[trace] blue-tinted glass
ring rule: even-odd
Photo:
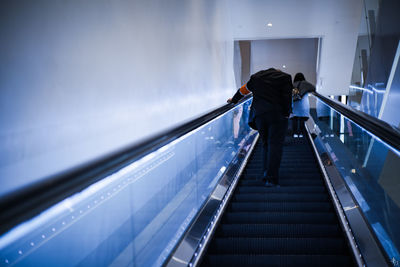
[[[399,116],[397,115],[400,110],[398,103],[400,98],[400,66],[399,61],[400,47],[399,43],[400,35],[399,27],[400,23],[400,16],[397,14],[400,9],[400,2],[395,0],[375,1],[364,1],[363,13],[357,47],[357,52],[354,64],[353,82],[355,86],[350,86],[349,99],[349,105],[366,113],[398,127],[400,122]],[[366,72],[365,80],[361,79],[362,74],[354,75],[361,71]],[[367,50],[368,60],[362,55],[362,50]]]
[[[384,83],[378,83],[373,85],[368,84],[367,88],[363,88],[355,86],[350,86],[349,97],[348,105],[356,109],[375,117],[378,117],[381,110],[382,104],[384,97],[386,88]]]
[[[0,238],[0,266],[14,265],[19,266],[145,266],[162,265],[212,191],[250,132],[247,122],[250,100],[234,109],[124,168],[110,176],[56,205],[35,218],[15,228]]]
[[[398,261],[400,258],[399,252],[400,244],[400,227],[397,226],[400,219],[400,198],[398,192],[400,185],[400,153],[352,121],[341,115],[317,99],[317,111],[313,117],[316,127],[319,131],[324,148],[330,155],[335,165],[341,174],[363,211],[365,216],[390,258]]]
[[[400,30],[399,32],[400,18],[397,11],[400,10],[400,1],[395,1],[387,0],[385,1],[379,1],[379,11],[375,20],[377,24],[375,29],[370,29],[371,33],[375,33],[370,36],[371,45],[370,58],[368,64],[368,72],[365,83],[365,87],[371,92],[364,91],[362,97],[361,105],[360,109],[364,112],[381,119],[398,127],[399,122],[397,114],[399,110],[398,100],[399,82],[399,62],[398,53],[400,53],[399,46]],[[388,95],[388,102],[382,101],[385,93]]]

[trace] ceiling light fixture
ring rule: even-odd
[[[268,27],[272,27],[272,23],[268,23],[267,25]]]

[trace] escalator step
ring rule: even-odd
[[[348,256],[340,255],[209,255],[202,261],[202,266],[232,266],[236,267],[251,266],[270,266],[274,267],[283,266],[289,267],[290,266],[313,266],[336,267],[352,266],[352,261]]]
[[[223,224],[216,233],[216,237],[288,237],[292,238],[295,237],[312,237],[316,238],[323,237],[339,237],[341,234],[341,230],[339,226],[335,224],[323,224],[319,225],[305,224]]]
[[[237,193],[281,193],[279,194],[288,193],[326,193],[326,190],[324,186],[304,186],[300,187],[296,186],[287,186],[278,188],[276,187],[266,187],[262,186],[262,182],[260,180],[259,183],[255,186],[239,186],[236,190]]]
[[[288,179],[305,180],[315,180],[322,181],[319,174],[304,173],[288,172],[281,172],[280,175],[280,179],[285,180],[283,179]]]
[[[296,139],[286,137],[279,173],[279,179],[280,187],[265,187],[263,181],[259,179],[262,173],[262,145],[258,143],[242,175],[231,199],[202,261],[202,266],[355,266],[351,257],[335,212],[315,158],[306,138]]]
[[[281,177],[279,181],[280,185],[283,186],[288,186],[288,185],[292,186],[296,185],[297,186],[302,186],[319,185],[323,185],[323,181],[320,179],[312,179],[314,178],[306,179],[301,179],[295,178],[289,177],[291,178]]]
[[[319,169],[315,168],[315,166],[312,168],[302,168],[301,171],[301,176],[311,175],[316,176],[320,179],[320,174]],[[283,174],[291,174],[293,173],[299,175],[299,169],[297,168],[288,168],[284,169],[281,169],[280,173],[281,177]],[[258,170],[254,171],[247,170],[243,173],[246,175],[250,176],[255,175],[255,176],[259,175],[262,171]]]
[[[250,168],[250,167],[245,170],[244,173],[257,173],[257,174],[262,172],[263,170],[263,166],[260,164],[259,166],[255,166]],[[305,169],[309,169],[319,173],[319,169],[316,165],[315,167],[315,163],[311,164],[308,165],[310,166],[305,166],[304,165]],[[289,168],[285,168],[283,165],[280,169],[280,172],[284,172],[284,171]],[[291,169],[297,170],[297,171],[303,167],[293,168],[293,165]]]
[[[300,202],[302,203],[294,202],[232,202],[229,206],[229,211],[236,212],[241,212],[245,211],[252,212],[296,212],[294,211],[301,212],[324,212],[331,211],[332,207],[331,203],[325,202],[320,203],[316,202]]]
[[[313,158],[313,156],[311,150],[307,149],[304,147],[299,146],[299,149],[297,150],[293,150],[285,149],[282,154],[285,158],[285,156],[288,157],[302,159],[302,155],[303,156],[307,158]]]
[[[279,192],[271,192],[267,194],[255,193],[242,193],[238,192],[232,197],[232,201],[243,202],[251,202],[249,201],[257,202],[274,201],[297,202],[310,202],[314,201],[323,202],[329,201],[328,195],[323,193],[316,193],[312,194],[306,193],[301,194],[297,193]]]
[[[303,173],[299,173],[291,172],[292,173],[285,172],[281,172],[280,175],[280,180],[288,179],[305,180],[316,180],[321,181],[320,175],[318,174]],[[256,172],[248,174],[248,173],[243,174],[241,178],[243,180],[259,180],[262,173],[262,172],[256,173],[258,172]]]
[[[209,253],[214,254],[278,254],[282,255],[286,254],[291,255],[303,255],[320,254],[324,255],[345,253],[347,248],[345,242],[340,238],[220,238],[216,237],[209,248]]]
[[[312,155],[310,155],[311,152],[306,153],[306,154],[295,152],[291,153],[293,154],[283,153],[282,156],[282,162],[292,162],[296,161],[297,163],[310,162],[315,162],[315,157]],[[263,158],[259,159],[260,160]]]
[[[242,223],[247,224],[277,224],[281,223],[286,224],[326,224],[337,223],[336,215],[332,212],[315,212],[311,213],[307,212],[226,212],[222,219],[222,223],[234,224],[238,224]]]
[[[303,174],[318,175],[320,178],[320,173],[319,169],[315,166],[314,167],[310,167],[306,168],[307,167],[301,168],[301,173]],[[293,168],[286,167],[288,168],[282,168],[280,172],[281,173],[297,173],[298,175],[300,168]]]
[[[294,160],[293,160],[289,162],[282,162],[280,166],[280,171],[284,170],[287,168],[292,168],[296,167],[296,168],[300,169],[304,167],[309,168],[318,169],[318,167],[315,162],[316,161],[311,161],[307,162],[299,163],[296,165],[293,164]],[[260,170],[263,168],[263,164],[260,162],[261,163],[253,164],[249,164],[247,167],[248,170]]]
[[[304,168],[302,167],[311,168],[317,168],[315,160],[314,160],[307,162],[299,162],[295,160],[293,160],[289,162],[281,162],[280,168],[282,169],[291,168],[295,168],[293,167],[300,168]],[[245,170],[260,169],[263,167],[262,162],[260,162],[256,164],[250,163],[249,164]]]
[[[323,185],[323,181],[319,179],[305,179],[287,178],[281,177],[279,181],[280,185],[283,186],[316,186]],[[255,186],[259,185],[258,186],[262,185],[262,181],[257,179],[242,179],[239,181],[239,185],[245,185],[250,186],[248,185]]]
[[[299,166],[300,167],[304,165],[307,165],[311,163],[315,163],[316,161],[314,157],[304,156],[300,159],[296,157],[288,157],[282,156],[281,162],[281,166],[294,166],[291,164],[295,164],[295,166]],[[262,166],[263,160],[262,160],[262,156],[260,156],[261,158],[259,159],[255,159],[250,162],[248,166],[251,168],[251,167],[258,166]]]

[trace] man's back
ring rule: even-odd
[[[260,71],[253,75],[251,77],[247,84],[247,88],[253,93],[254,98],[254,102],[253,106],[256,111],[256,115],[268,112],[276,111],[284,116],[288,116],[290,114],[291,106],[291,92],[293,87],[291,80],[291,76],[288,74],[271,68],[271,69]]]

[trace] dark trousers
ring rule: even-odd
[[[288,119],[279,114],[266,113],[255,117],[256,125],[260,135],[262,142],[264,151],[263,152],[263,176],[268,179],[272,182],[278,184],[279,180],[279,169],[281,161],[283,145],[288,125]]]
[[[292,126],[293,134],[300,134],[305,131],[304,122],[309,118],[307,117],[294,117],[290,120],[292,120]]]

